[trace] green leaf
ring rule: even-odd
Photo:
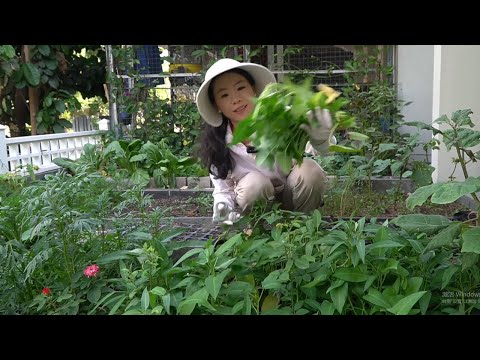
[[[165,289],[162,287],[157,286],[151,290],[150,291],[151,293],[156,295],[158,296],[162,296],[166,294],[166,289]]]
[[[48,56],[50,53],[50,47],[47,45],[37,45],[37,48],[40,53],[44,56]]]
[[[438,184],[433,184],[422,187],[419,188],[406,199],[406,207],[410,210],[414,210],[415,206],[419,206],[426,202],[426,201],[438,188],[441,184],[437,183]]]
[[[127,250],[121,250],[106,255],[98,259],[97,259],[96,263],[100,265],[109,263],[122,259],[126,259],[130,257]]]
[[[232,269],[228,269],[217,275],[212,275],[208,276],[205,280],[205,285],[208,292],[216,301],[216,299],[220,290],[225,277],[231,270]]]
[[[391,307],[391,305],[388,300],[384,297],[384,295],[377,290],[378,289],[373,289],[373,288],[369,290],[368,294],[364,295],[363,298],[374,305],[376,305],[382,308],[383,309],[387,309]]]
[[[170,310],[171,298],[170,294],[165,294],[167,295],[162,296],[162,301],[165,309],[168,315],[169,313],[170,315]]]
[[[463,242],[461,252],[480,254],[480,227],[476,227],[468,230],[463,233],[462,236]]]
[[[476,184],[472,184],[465,182],[459,182],[454,181],[450,182],[444,183],[437,188],[431,198],[431,202],[437,204],[446,204],[451,203],[455,201],[465,195],[475,192],[477,188]]]
[[[462,271],[463,271],[471,267],[476,264],[479,258],[479,255],[475,253],[471,252],[466,252],[468,253],[464,253],[462,257]]]
[[[414,234],[424,233],[428,235],[432,235],[449,226],[451,222],[447,217],[439,215],[408,214],[410,215],[401,215],[391,221],[391,223],[401,228],[411,235]]]
[[[346,281],[343,285],[337,288],[333,289],[330,293],[331,298],[335,307],[340,314],[341,314],[348,294],[348,284]]]
[[[207,288],[202,288],[190,296],[185,299],[186,300],[181,301],[177,309],[178,313],[181,315],[190,315],[193,311],[195,307],[197,304],[201,304],[205,305],[207,303],[208,293],[206,289]]]
[[[141,299],[141,308],[144,310],[148,309],[150,302],[149,292],[147,288],[148,287],[145,287],[142,294]]]
[[[279,303],[279,301],[278,297],[272,294],[269,294],[264,300],[261,306],[261,312],[263,313],[270,310],[276,309]]]
[[[94,304],[100,299],[101,293],[101,288],[97,286],[96,287],[90,288],[87,294],[87,299],[93,304]]]
[[[419,304],[422,315],[425,315],[428,309],[432,295],[431,291],[427,291],[424,296],[421,297],[419,301]]]
[[[387,312],[388,311],[396,315],[407,315],[410,311],[412,308],[418,301],[426,292],[427,291],[421,291],[407,296],[398,301],[393,307],[387,309]]]
[[[324,300],[320,306],[320,311],[321,315],[333,315],[335,311],[335,306],[332,302],[325,300]]]
[[[366,281],[369,277],[369,275],[364,273],[357,267],[355,268],[337,268],[333,274],[333,276],[342,280],[350,282],[361,282]]]
[[[61,114],[62,113],[65,111],[65,103],[61,100],[57,100],[59,99],[55,100],[54,99],[54,103],[56,111]]]
[[[361,151],[361,149],[358,149],[346,146],[340,145],[329,145],[329,150],[330,152],[349,153],[357,153]]]
[[[215,255],[218,257],[226,252],[234,246],[241,243],[242,241],[242,237],[241,233],[239,233],[230,238],[221,245],[219,247],[216,251],[215,249]]]
[[[442,246],[451,245],[456,238],[460,234],[462,225],[461,223],[454,223],[433,237],[423,252],[427,252]]]
[[[23,63],[21,66],[22,71],[25,78],[29,86],[35,87],[39,85],[40,83],[40,73],[36,66],[34,64],[30,63]]]
[[[197,254],[203,251],[205,249],[201,248],[195,248],[186,252],[172,267],[173,268],[177,266],[177,265],[181,263],[185,260],[192,256]]]
[[[443,271],[442,277],[442,281],[441,290],[442,290],[449,284],[452,277],[459,269],[459,267],[455,266],[450,266]]]
[[[48,83],[52,88],[57,89],[58,89],[59,85],[59,82],[57,78],[56,77],[54,78],[49,78]]]

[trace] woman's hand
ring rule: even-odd
[[[220,202],[215,205],[213,213],[212,221],[215,223],[223,223],[229,225],[231,225],[240,219],[240,214],[237,212],[233,211],[233,209],[227,204],[223,202]]]
[[[332,118],[330,113],[328,109],[323,109],[316,107],[314,113],[310,112],[307,115],[310,121],[310,124],[303,124],[299,127],[309,134],[311,144],[318,152],[323,153],[328,152],[328,148],[330,144],[330,135],[332,127]],[[332,142],[336,144],[336,141]]]

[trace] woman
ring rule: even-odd
[[[305,158],[300,167],[294,163],[289,174],[285,174],[277,166],[273,171],[258,166],[255,161],[254,148],[247,142],[227,147],[232,139],[232,134],[238,124],[248,116],[254,109],[252,98],[258,96],[268,83],[277,82],[271,70],[260,65],[251,63],[241,63],[232,59],[221,59],[209,68],[204,80],[197,93],[196,103],[200,114],[206,123],[199,150],[199,158],[209,170],[214,188],[213,222],[233,223],[244,213],[251,209],[256,200],[263,199],[270,201],[276,200],[282,203],[285,209],[308,213],[322,205],[326,184],[326,175],[322,168],[313,160]],[[311,135],[305,151],[315,155],[328,151],[328,138],[331,127],[331,118],[329,112],[318,110],[315,115],[319,126],[303,128]],[[241,212],[236,212],[237,207]]]

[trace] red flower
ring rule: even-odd
[[[87,266],[87,268],[85,268],[83,272],[85,276],[89,277],[88,278],[92,277],[96,277],[96,276],[99,271],[99,266],[95,264],[94,264],[90,266]]]
[[[42,293],[43,295],[48,296],[52,293],[51,292],[50,288],[46,287],[44,289],[43,287]]]

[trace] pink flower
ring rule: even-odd
[[[52,293],[51,292],[50,288],[46,287],[44,289],[43,287],[42,293],[43,295],[48,296]]]
[[[83,272],[85,276],[89,277],[88,278],[92,277],[96,277],[96,276],[99,271],[99,266],[95,264],[91,265],[86,267]]]

